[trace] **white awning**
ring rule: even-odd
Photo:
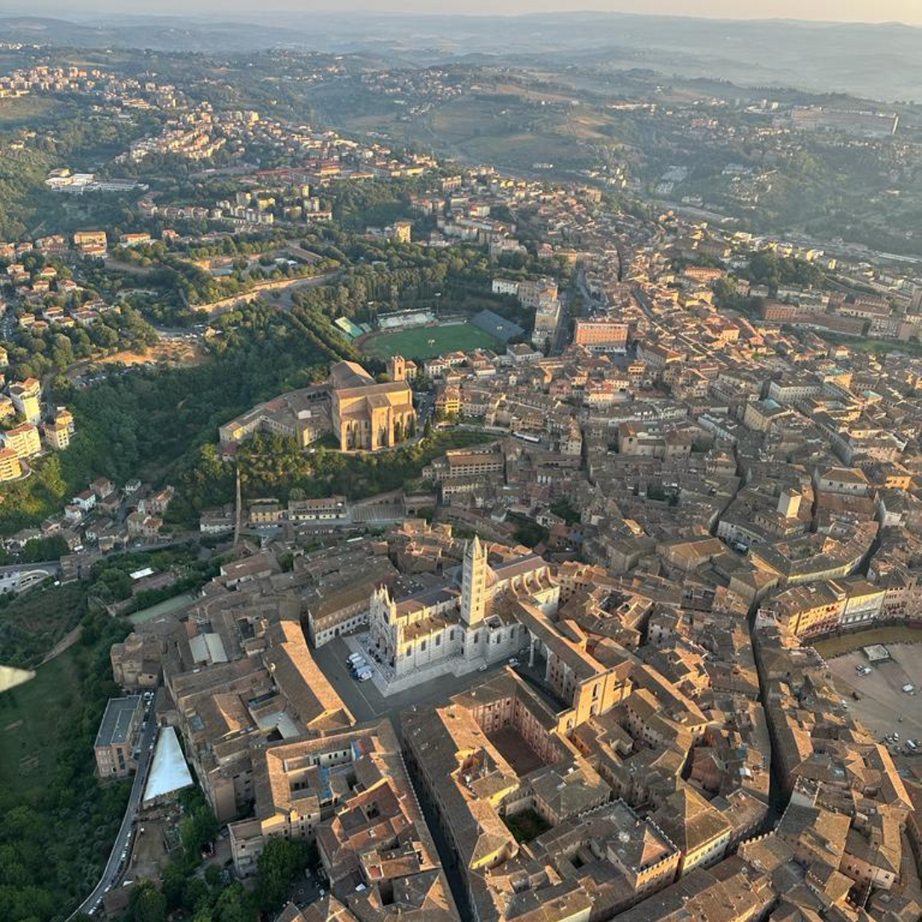
[[[164,727],[159,733],[153,760],[144,794],[143,803],[147,804],[159,798],[193,785],[193,780],[179,744],[175,729],[171,727]]]

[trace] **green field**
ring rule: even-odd
[[[386,359],[395,355],[400,355],[410,359],[421,359],[430,358],[446,352],[459,350],[465,352],[479,348],[498,349],[502,344],[488,333],[468,323],[434,327],[426,327],[374,334],[362,343],[362,353],[381,359]]]
[[[38,669],[34,679],[0,695],[0,782],[6,790],[24,791],[38,789],[47,784],[55,767],[64,728],[80,715],[80,655],[85,652],[77,648],[71,648]]]
[[[4,130],[29,126],[41,121],[51,114],[60,105],[56,100],[32,94],[26,96],[0,100],[0,125]]]

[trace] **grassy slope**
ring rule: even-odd
[[[78,648],[71,648],[40,668],[32,681],[0,695],[0,783],[8,790],[14,790],[24,795],[29,791],[39,791],[49,783],[59,752],[60,731],[79,713],[80,661],[85,652]]]

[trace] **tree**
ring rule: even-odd
[[[192,875],[186,882],[183,890],[182,901],[183,906],[188,909],[194,911],[209,907],[211,899],[211,894],[208,886],[200,877]]]
[[[214,839],[218,831],[218,825],[213,813],[203,797],[200,803],[193,804],[191,809],[187,808],[187,814],[180,823],[180,837],[187,860],[196,864],[200,861],[202,851],[206,845]]]
[[[211,863],[205,869],[204,879],[210,888],[217,889],[223,882],[223,875],[219,865]]]
[[[528,547],[533,548],[548,539],[549,532],[546,528],[540,525],[534,520],[530,518],[522,516],[514,516],[512,519],[516,526],[514,537],[517,542]]]
[[[129,901],[129,916],[132,922],[165,922],[167,910],[166,899],[150,880],[141,880],[133,887]]]
[[[271,912],[280,908],[288,897],[292,883],[296,875],[307,867],[310,860],[310,849],[306,843],[274,838],[266,846],[258,860],[257,867],[257,894],[260,907],[265,911]]]
[[[186,881],[186,873],[179,864],[172,862],[167,867],[163,875],[161,890],[167,902],[168,909],[172,911],[183,905],[183,898]]]
[[[255,922],[258,914],[257,909],[251,896],[238,881],[223,890],[214,907],[213,914],[215,922]]]

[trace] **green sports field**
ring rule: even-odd
[[[363,353],[381,359],[386,359],[395,355],[401,355],[407,359],[429,358],[451,351],[469,351],[479,348],[496,349],[501,347],[501,343],[488,333],[468,323],[434,327],[424,327],[374,334],[364,341],[361,348]]]

